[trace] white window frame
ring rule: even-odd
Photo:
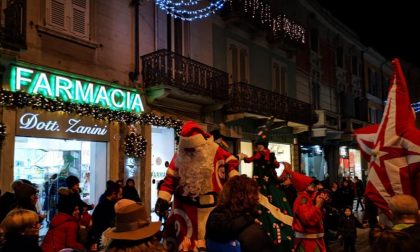
[[[249,83],[249,48],[243,44],[240,43],[236,41],[228,39],[227,48],[227,63],[230,83],[240,82]],[[237,52],[236,59],[236,75],[238,76],[234,76],[234,68],[233,63],[235,59],[233,59],[233,53],[232,53],[234,48],[236,48],[238,53]],[[244,57],[242,60],[243,62],[244,69],[241,69],[241,52]]]
[[[62,33],[86,40],[90,40],[90,0],[46,0],[46,27]],[[63,5],[63,16],[61,17],[63,20],[62,25],[54,21],[53,14],[53,2]],[[83,26],[79,26],[80,29],[82,27],[83,31],[78,30],[74,24],[74,17],[77,13],[82,14],[81,16],[84,20]],[[85,4],[85,8],[77,4],[79,2]],[[60,18],[59,14],[54,18]]]
[[[271,67],[272,71],[272,91],[283,95],[287,95],[288,91],[288,68],[286,64],[278,60],[274,59],[273,58]],[[277,73],[276,71],[276,66],[278,69]],[[279,83],[275,83],[278,79]]]

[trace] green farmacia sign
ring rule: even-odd
[[[59,98],[65,101],[83,104],[87,104],[109,108],[113,110],[118,110],[137,113],[144,112],[144,108],[142,102],[140,94],[134,90],[125,89],[120,87],[114,87],[108,83],[102,81],[90,79],[78,75],[51,70],[47,71],[29,67],[11,66],[10,77],[9,90],[13,92],[21,91],[34,95],[40,94],[48,98]]]

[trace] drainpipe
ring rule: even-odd
[[[133,0],[131,4],[134,8],[134,68],[133,72],[129,72],[129,77],[133,84],[133,86],[138,79],[139,75],[139,68],[140,64],[139,59],[140,59],[139,44],[139,12],[140,0]]]

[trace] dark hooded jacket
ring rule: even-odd
[[[255,217],[248,213],[242,214],[237,214],[230,212],[227,208],[219,206],[214,209],[209,215],[206,226],[206,240],[209,240],[221,243],[231,242],[236,240],[239,241],[241,247],[241,251],[246,252],[269,252],[274,251],[274,246],[270,239],[260,225],[255,222]]]

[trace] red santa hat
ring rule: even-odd
[[[286,166],[287,162],[283,162],[285,166],[285,168],[280,178],[286,177],[286,176],[290,177],[292,183],[296,190],[299,192],[305,191],[308,186],[313,182],[313,178],[307,176],[297,172],[291,170]]]
[[[187,121],[183,126],[180,136],[179,148],[195,148],[202,145],[206,144],[207,140],[206,139],[210,137],[210,135],[204,131],[202,127],[198,124],[192,121]]]

